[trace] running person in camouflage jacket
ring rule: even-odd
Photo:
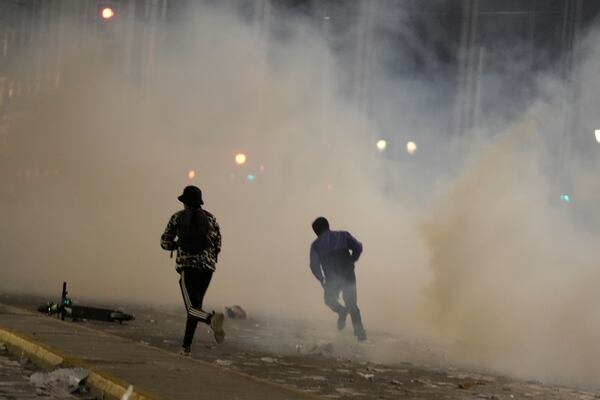
[[[180,276],[179,282],[187,314],[187,319],[181,354],[189,356],[193,338],[198,322],[208,323],[213,331],[217,343],[223,343],[225,334],[223,328],[224,317],[222,313],[208,313],[202,309],[202,302],[211,280],[221,248],[221,236],[219,226],[214,216],[201,208],[203,203],[201,190],[195,186],[188,186],[178,198],[184,205],[184,209],[172,215],[161,237],[161,248],[170,251],[177,251],[176,262],[176,269]],[[203,242],[195,249],[190,245],[185,246],[184,240],[183,227],[190,223],[194,226],[200,226],[199,230],[202,231],[202,237],[191,238],[198,242]]]

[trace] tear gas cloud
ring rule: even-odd
[[[174,261],[159,246],[159,237],[171,214],[181,207],[176,198],[187,183],[203,188],[206,206],[220,220],[224,248],[205,302],[216,307],[239,303],[258,314],[281,315],[313,321],[332,316],[322,303],[322,291],[308,269],[308,247],[314,236],[309,225],[316,216],[327,215],[334,229],[350,230],[365,244],[365,252],[357,267],[359,301],[367,329],[406,334],[452,344],[450,352],[455,359],[518,376],[581,384],[598,384],[600,316],[597,310],[598,254],[595,206],[600,198],[596,177],[600,167],[592,146],[578,146],[576,135],[558,170],[554,167],[567,98],[580,105],[577,117],[593,138],[600,92],[595,75],[600,63],[598,33],[589,32],[576,63],[578,90],[572,93],[551,73],[536,78],[535,93],[519,104],[503,92],[481,116],[475,129],[452,136],[451,119],[454,109],[450,84],[439,78],[444,68],[409,25],[397,28],[404,15],[401,7],[371,9],[382,39],[360,51],[370,54],[368,95],[374,110],[368,117],[348,93],[364,91],[354,79],[357,53],[346,52],[340,34],[274,8],[268,17],[272,35],[233,8],[203,5],[147,55],[147,64],[136,73],[125,73],[119,61],[134,49],[112,53],[106,41],[67,26],[63,41],[60,84],[24,101],[22,117],[11,123],[10,152],[3,154],[5,178],[2,190],[3,268],[0,290],[55,296],[63,280],[69,281],[72,297],[134,301],[151,304],[180,304]],[[428,80],[401,71],[406,60],[390,49],[399,43],[410,44],[422,57]],[[575,212],[556,202],[558,184],[569,188],[582,206]],[[20,59],[25,74],[32,61],[51,62],[42,56],[46,43],[39,43]],[[490,89],[506,84],[506,75],[491,71],[484,78]],[[412,156],[404,148],[410,139],[419,146]],[[388,141],[384,153],[377,150],[375,144],[384,137]],[[360,36],[360,23],[343,34]],[[527,61],[508,57],[514,69]],[[245,164],[235,164],[239,152],[247,156]],[[395,26],[394,38],[384,34]],[[390,62],[401,72],[389,72]]]

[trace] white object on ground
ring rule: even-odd
[[[374,374],[369,374],[365,373],[357,372],[358,375],[365,379],[369,381],[373,381],[375,376]]]
[[[126,392],[122,395],[121,400],[129,400],[129,399],[133,392],[133,385],[129,385],[129,386]]]

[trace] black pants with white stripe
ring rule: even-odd
[[[211,280],[213,271],[202,268],[182,268],[179,282],[187,314],[187,319],[185,333],[183,341],[183,347],[188,348],[190,347],[199,321],[210,325],[211,314],[202,310],[202,302]]]

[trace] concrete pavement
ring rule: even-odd
[[[198,360],[182,357],[167,351],[135,342],[87,327],[83,324],[60,320],[9,306],[0,303],[0,342],[4,342],[14,351],[23,352],[36,362],[48,367],[63,366],[75,366],[87,368],[91,371],[88,383],[107,398],[120,398],[132,384],[135,392],[128,399],[232,399],[241,400],[276,399],[295,400],[316,399],[313,395],[308,394]]]

